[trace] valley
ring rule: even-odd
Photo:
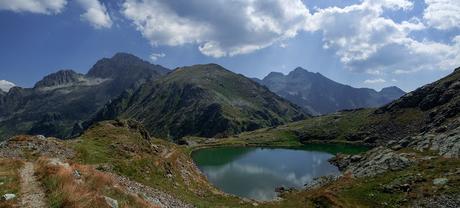
[[[24,207],[24,200],[35,199],[46,207],[446,207],[460,205],[460,119],[460,69],[456,70],[444,78],[422,87],[380,107],[350,109],[324,115],[317,115],[291,102],[254,81],[215,64],[180,67],[171,71],[158,71],[156,77],[135,78],[117,91],[121,94],[111,98],[79,116],[77,121],[65,116],[58,116],[55,112],[67,112],[70,103],[59,103],[50,107],[63,106],[64,110],[54,109],[49,122],[37,121],[46,134],[42,135],[26,129],[9,128],[12,120],[23,121],[20,111],[7,116],[0,127],[5,138],[0,145],[0,207]],[[113,58],[100,61],[84,76],[66,70],[46,77],[33,89],[12,88],[2,100],[2,108],[13,108],[8,103],[13,102],[15,93],[29,93],[28,96],[45,91],[53,94],[39,99],[56,97],[48,101],[69,99],[64,91],[72,93],[101,92],[98,86],[108,81],[90,81],[91,76],[109,80],[118,67],[134,65],[133,69],[151,66],[128,54],[117,54]],[[75,122],[79,123],[70,137],[59,137],[55,127],[60,126],[68,130]],[[24,183],[36,193],[32,197],[24,187]],[[48,108],[37,108],[37,115],[46,112]],[[21,94],[19,100],[29,98]],[[88,97],[75,97],[84,100]]]

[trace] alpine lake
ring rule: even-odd
[[[359,146],[332,144],[310,144],[304,146],[293,148],[263,147],[221,147],[201,149],[197,150],[192,153],[192,157],[198,167],[212,184],[224,192],[246,198],[262,201],[268,201],[276,199],[277,195],[276,189],[280,187],[300,189],[317,177],[340,174],[338,168],[327,161],[337,153],[354,154],[366,151],[366,147]]]

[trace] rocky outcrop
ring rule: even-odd
[[[431,197],[427,197],[421,200],[415,201],[413,205],[410,207],[421,208],[425,207],[434,208],[458,208],[460,205],[460,195],[441,195],[439,196]]]
[[[350,174],[355,177],[366,177],[373,176],[389,171],[394,171],[403,169],[409,166],[415,162],[413,154],[405,153],[399,153],[393,150],[386,147],[378,147],[360,155],[338,155],[330,161],[332,163],[338,166],[340,170],[346,174]]]
[[[460,128],[457,129],[442,133],[430,133],[418,135],[419,136],[408,137],[398,142],[398,145],[406,146],[410,147],[419,151],[426,151],[428,150],[438,152],[439,155],[449,158],[460,158]]]
[[[72,70],[62,70],[55,73],[53,73],[45,77],[40,81],[36,83],[34,88],[50,87],[54,86],[65,85],[78,82],[83,78],[83,74],[79,74]]]
[[[73,158],[75,156],[75,152],[71,149],[67,147],[60,141],[54,138],[46,138],[43,136],[37,135],[39,136],[16,136],[9,139],[1,143],[0,144],[0,157],[10,158],[21,159],[25,158],[30,155],[54,157],[65,159]]]

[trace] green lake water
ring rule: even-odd
[[[335,175],[339,174],[338,168],[327,161],[337,153],[342,153],[355,154],[366,150],[366,147],[361,147],[345,145],[334,145],[312,144],[297,148],[275,148],[253,147],[232,147],[214,148],[198,150],[192,153],[192,157],[199,168],[207,177],[209,181],[224,192],[243,197],[264,201],[270,200],[274,199],[278,194],[274,191],[278,187],[285,187],[302,188],[307,183],[318,177],[328,175]]]

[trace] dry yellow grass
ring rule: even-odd
[[[63,165],[56,165],[50,164],[48,159],[44,158],[40,158],[37,163],[37,172],[47,191],[48,201],[51,207],[89,208],[96,207],[109,207],[104,198],[106,196],[116,199],[121,207],[154,207],[139,197],[124,193],[121,189],[115,186],[113,178],[111,176],[93,169],[92,167],[78,164],[73,164],[69,166]],[[79,177],[75,176],[76,171],[82,176]]]

